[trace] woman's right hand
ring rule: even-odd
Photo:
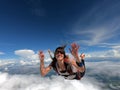
[[[39,51],[39,53],[38,53],[40,61],[44,61],[44,55],[43,51]]]

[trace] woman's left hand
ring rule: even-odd
[[[75,57],[78,57],[78,51],[80,46],[75,43],[72,43],[71,45],[71,49],[70,50],[71,54]]]

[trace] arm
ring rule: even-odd
[[[70,65],[72,65],[78,70],[76,71],[83,72],[85,71],[85,69],[84,65],[82,66],[77,65],[80,63],[76,64],[78,63],[73,59],[72,61],[71,59]]]
[[[50,71],[52,67],[50,65],[47,67],[44,66],[44,55],[42,51],[39,51],[40,64],[40,72],[42,76],[44,76]]]
[[[73,43],[71,44],[71,48],[70,51],[73,56],[75,60],[73,62],[74,62],[74,66],[77,68],[78,71],[83,72],[85,69],[84,65],[82,63],[81,59],[84,59],[84,56],[81,56],[79,57],[79,55],[78,55],[79,46],[76,43]],[[80,58],[81,57],[81,59]],[[75,61],[76,60],[76,61]]]
[[[84,72],[84,68],[81,68],[78,64],[77,66],[76,60],[72,59],[71,59],[67,56],[64,61],[65,62],[69,64],[71,66],[72,66],[76,67],[77,71]]]
[[[75,58],[76,62],[81,62],[81,60],[79,58],[78,53],[79,47],[76,43],[72,43],[71,45],[71,49],[69,49],[74,58]]]

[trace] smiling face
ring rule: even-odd
[[[64,54],[65,52],[63,50],[59,49],[57,49],[55,53],[55,56],[57,60],[62,61],[64,58]]]

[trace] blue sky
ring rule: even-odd
[[[37,54],[38,49],[39,50],[45,50],[49,49],[54,50],[57,46],[65,44],[68,44],[66,50],[70,47],[70,43],[75,42],[76,42],[81,46],[80,51],[80,52],[84,52],[89,57],[94,57],[98,56],[105,57],[105,56],[109,57],[111,56],[116,57],[120,57],[120,39],[119,41],[120,35],[120,0],[0,0],[0,59],[16,58],[16,56],[23,56],[27,55],[24,53],[32,53],[32,55]]]

